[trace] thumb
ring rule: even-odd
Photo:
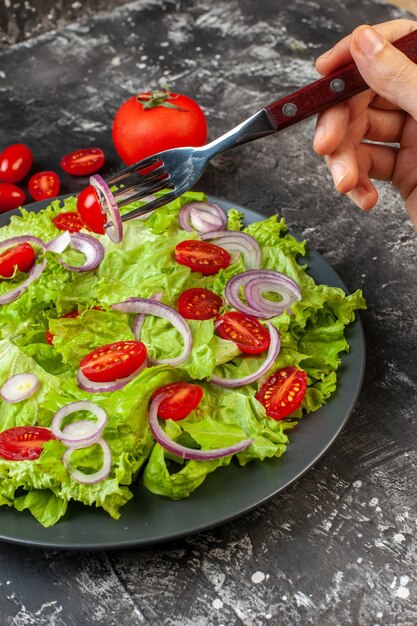
[[[403,109],[417,120],[417,65],[391,44],[375,29],[369,26],[360,26],[352,34],[350,46],[350,50],[361,74],[368,85],[379,95]]]

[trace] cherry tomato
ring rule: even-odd
[[[25,202],[26,196],[25,192],[14,184],[6,183],[0,183],[0,214],[17,208]]]
[[[16,265],[20,272],[27,272],[32,266],[35,260],[35,252],[32,246],[28,243],[24,242],[11,247],[5,250],[0,253],[0,277],[9,278],[13,276]]]
[[[132,340],[112,343],[100,347],[94,350],[85,357],[80,363],[80,367],[84,375],[90,380],[94,382],[109,382],[121,379],[127,377],[140,367],[144,363],[147,354],[146,347],[142,342]]]
[[[42,427],[34,426],[23,426],[10,428],[0,433],[0,457],[9,460],[17,461],[24,460],[34,460],[38,458],[42,452],[42,448],[43,444],[52,439],[56,439],[51,430]]]
[[[198,406],[203,394],[202,388],[194,384],[183,382],[175,382],[164,386],[155,391],[152,397],[153,399],[162,393],[169,395],[160,404],[158,410],[158,417],[165,419],[170,419],[177,421],[185,418],[193,410]]]
[[[178,302],[178,311],[185,319],[203,320],[207,320],[217,316],[223,304],[222,298],[208,289],[200,288],[189,288],[180,295]]]
[[[63,212],[54,217],[53,221],[55,225],[59,230],[68,231],[71,233],[78,232],[85,227],[78,213],[70,211],[71,212]]]
[[[80,317],[82,312],[78,311],[77,309],[74,309],[60,317],[65,318],[78,318]],[[46,341],[51,345],[53,345],[53,340],[54,336],[48,329],[46,332]],[[94,310],[98,310],[103,311],[103,307],[95,306],[91,308]]]
[[[102,208],[95,188],[91,185],[89,185],[78,195],[77,204],[77,210],[82,221],[89,230],[98,234],[105,234],[104,226],[106,222],[106,218],[102,211]]]
[[[207,134],[207,125],[204,113],[198,104],[192,99],[184,95],[157,90],[133,96],[123,103],[117,112],[114,119],[112,133],[114,145],[121,158],[128,166],[157,152],[184,146],[200,146],[206,142]]]
[[[85,148],[70,153],[61,158],[60,165],[65,172],[74,176],[86,176],[97,172],[105,164],[105,156],[103,151],[99,148]]]
[[[205,275],[215,274],[221,269],[229,266],[231,262],[231,256],[226,250],[214,244],[208,242],[195,240],[186,240],[179,243],[175,249],[175,257],[177,262],[188,267],[193,271],[200,272]]]
[[[58,195],[60,188],[60,180],[57,174],[52,171],[43,171],[35,174],[29,179],[28,186],[29,192],[33,199],[37,201],[56,197]]]
[[[32,152],[29,147],[24,144],[17,143],[6,147],[0,154],[0,180],[9,183],[16,183],[22,180],[29,172],[33,162],[33,157]]]
[[[238,347],[242,352],[250,354],[260,354],[269,348],[270,342],[270,336],[268,330],[255,318],[240,312],[234,311],[222,315],[217,318],[216,325],[216,329],[219,335],[223,338],[235,342]]]
[[[269,377],[256,394],[256,398],[264,407],[268,416],[276,420],[283,419],[292,413],[301,403],[305,394],[307,386],[307,375],[304,370],[300,370],[293,366],[290,366],[279,370]]]

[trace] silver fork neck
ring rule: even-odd
[[[217,155],[235,147],[251,141],[255,139],[263,137],[277,131],[272,127],[266,109],[262,109],[226,133],[203,147],[202,148],[210,159]]]

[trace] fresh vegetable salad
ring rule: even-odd
[[[71,500],[98,507],[118,519],[121,507],[133,497],[129,485],[140,479],[151,492],[173,499],[185,498],[198,488],[209,473],[234,461],[241,465],[283,455],[289,443],[288,432],[304,414],[316,410],[329,400],[336,387],[341,354],[349,349],[343,330],[365,304],[360,290],[348,296],[339,288],[316,284],[297,259],[305,255],[305,245],[288,234],[284,220],[274,217],[243,227],[242,214],[232,208],[226,216],[201,193],[188,193],[144,218],[125,223],[123,240],[116,245],[105,235],[96,235],[83,228],[76,210],[76,198],[57,200],[37,215],[22,209],[0,233],[0,504],[30,511],[43,526],[52,526],[64,515]]]

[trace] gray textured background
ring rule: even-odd
[[[386,184],[380,186],[381,203],[371,214],[363,214],[335,192],[324,164],[311,150],[314,122],[310,120],[292,129],[224,155],[208,169],[198,188],[268,214],[280,210],[293,230],[303,236],[330,261],[350,289],[363,288],[370,308],[362,315],[368,352],[364,386],[352,418],[332,449],[317,466],[293,486],[256,511],[216,529],[170,544],[142,551],[74,554],[1,545],[0,608],[5,626],[85,624],[175,626],[345,625],[412,626],[417,623],[415,567],[416,495],[415,491],[417,392],[416,337],[416,234],[396,193]],[[37,169],[58,169],[60,155],[79,147],[98,144],[109,157],[108,172],[120,165],[111,144],[111,120],[119,104],[131,94],[162,82],[197,99],[207,113],[211,139],[260,107],[316,78],[313,59],[361,21],[376,22],[402,15],[396,8],[370,1],[296,0],[291,3],[276,0],[170,1],[143,0],[95,14],[93,1],[73,10],[76,20],[83,13],[95,15],[16,45],[6,46],[0,56],[0,146],[20,140],[34,147]],[[5,0],[0,7],[3,42],[15,42],[28,26],[29,17],[5,20]],[[86,183],[63,177],[63,191],[77,191]]]

